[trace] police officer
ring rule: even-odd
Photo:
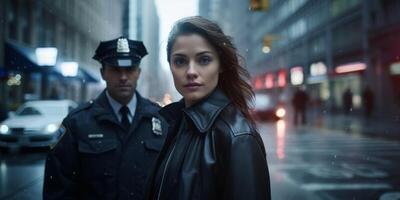
[[[133,199],[138,200],[143,199],[144,183],[149,171],[161,148],[165,137],[161,121],[158,115],[159,106],[140,96],[135,87],[140,74],[139,62],[147,53],[146,49],[142,42],[121,37],[116,39],[100,43],[93,58],[103,64],[100,70],[102,78],[107,82],[107,87],[96,99],[78,107],[65,118],[59,131],[62,137],[49,153],[46,161],[43,194],[43,199],[114,199]]]

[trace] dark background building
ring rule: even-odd
[[[110,1],[104,0],[95,1],[87,0],[54,1],[50,0],[2,0],[0,8],[0,75],[1,79],[0,94],[0,101],[4,102],[13,109],[26,100],[32,99],[65,98],[80,101],[92,98],[102,86],[100,82],[97,63],[92,60],[93,53],[99,42],[122,35],[123,0]],[[58,49],[57,62],[54,66],[39,66],[34,54],[37,47],[54,47]],[[80,69],[75,77],[65,77],[56,70],[58,65],[65,61],[78,63]]]
[[[232,3],[228,0],[199,1],[200,15],[207,16],[219,22],[229,34],[233,36],[238,47],[246,59],[248,67],[253,77],[256,90],[274,94],[279,98],[287,101],[293,92],[293,88],[304,85],[311,97],[320,109],[327,111],[340,112],[342,105],[342,95],[348,87],[353,91],[353,113],[359,113],[362,108],[362,91],[364,87],[370,86],[375,94],[375,116],[393,119],[400,114],[399,60],[399,53],[400,1],[387,0],[268,0],[243,1]],[[267,4],[264,8],[251,8],[253,1],[258,5]],[[225,8],[230,12],[217,12]]]

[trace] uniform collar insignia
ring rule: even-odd
[[[119,38],[117,42],[117,53],[129,53],[130,51],[128,41],[126,38]]]

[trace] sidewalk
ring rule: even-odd
[[[367,119],[360,115],[329,114],[327,113],[309,113],[308,125],[313,126],[318,128],[322,128],[334,130],[341,130],[353,134],[361,134],[370,137],[375,137],[392,140],[392,139],[400,141],[400,116],[390,119],[384,119],[376,117],[372,117]]]

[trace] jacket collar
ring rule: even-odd
[[[108,101],[105,90],[96,98],[94,102],[93,109],[93,114],[97,119],[101,120],[105,120],[112,121],[118,124],[118,120],[114,113],[112,108],[109,102]],[[135,93],[135,94],[137,98],[137,103],[136,108],[135,115],[138,115],[138,117],[145,116],[152,116],[155,111],[151,109],[154,106],[149,106],[146,104],[151,104],[144,100],[138,92]]]
[[[202,133],[207,132],[210,128],[219,114],[230,102],[230,101],[223,93],[220,89],[215,89],[210,95],[203,100],[195,104],[188,108],[185,108],[185,105],[183,99],[176,103],[170,104],[160,111],[160,114],[166,119],[169,124],[173,123],[174,124],[182,117],[181,112],[185,113],[191,120],[198,130]],[[181,116],[176,116],[178,112]]]

